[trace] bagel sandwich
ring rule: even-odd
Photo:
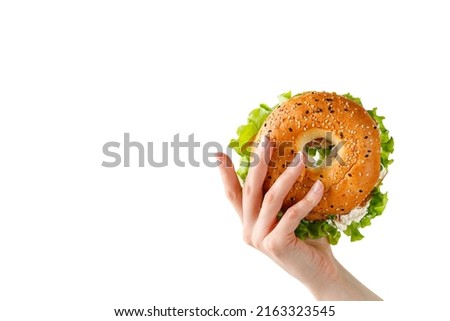
[[[320,202],[301,222],[296,230],[296,235],[301,239],[327,237],[330,244],[337,244],[342,232],[353,241],[362,240],[360,229],[370,225],[373,218],[382,214],[387,204],[387,193],[382,193],[380,187],[390,164],[394,161],[389,157],[394,150],[394,142],[383,122],[384,117],[377,114],[377,108],[366,110],[359,99],[349,94],[339,95],[335,93],[310,91],[295,95],[288,92],[280,95],[278,103],[273,107],[263,104],[250,112],[246,124],[239,127],[237,131],[238,137],[231,140],[230,145],[240,156],[240,166],[236,173],[244,184],[252,159],[252,151],[265,135],[274,149],[263,185],[263,193],[267,192],[276,180],[299,152],[304,154],[305,169],[302,174],[296,181],[284,200],[279,217],[291,206],[303,198],[315,182],[320,179],[324,186],[324,193]]]

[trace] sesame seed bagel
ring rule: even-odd
[[[315,182],[320,179],[324,186],[324,192],[322,200],[305,218],[312,221],[327,219],[329,215],[345,215],[358,206],[363,206],[368,198],[369,194],[378,182],[380,174],[380,133],[376,123],[362,106],[353,101],[334,93],[320,92],[307,92],[291,98],[282,104],[268,116],[254,140],[259,141],[261,137],[267,135],[276,148],[271,160],[263,188],[266,193],[298,152],[306,152],[312,142],[322,142],[331,147],[331,152],[318,167],[309,157],[305,157],[305,171],[297,180],[283,202],[283,212],[303,198]]]

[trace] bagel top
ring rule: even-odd
[[[292,205],[303,199],[316,180],[320,179],[325,187],[323,197],[319,204],[305,218],[311,221],[327,219],[331,215],[345,215],[358,206],[362,206],[367,202],[370,193],[379,181],[380,171],[380,132],[376,123],[361,105],[336,93],[320,92],[308,92],[295,96],[283,103],[268,116],[254,140],[259,141],[261,137],[268,136],[275,148],[262,189],[267,192],[276,180],[290,163],[298,152],[305,152],[311,141],[326,141],[328,145],[334,146],[329,157],[319,167],[314,167],[308,156],[304,161],[306,166],[304,172],[296,181],[284,200],[282,210],[286,211]]]

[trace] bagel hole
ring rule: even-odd
[[[307,160],[305,165],[308,167],[315,168],[328,166],[332,166],[333,154],[333,149],[335,146],[329,139],[321,137],[315,138],[304,145],[303,152],[307,156]]]

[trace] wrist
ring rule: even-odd
[[[364,301],[362,300],[372,301],[383,300],[365,286],[343,267],[338,261],[334,260],[334,264],[333,267],[326,276],[311,281],[311,282],[306,285],[317,300],[336,301]]]

